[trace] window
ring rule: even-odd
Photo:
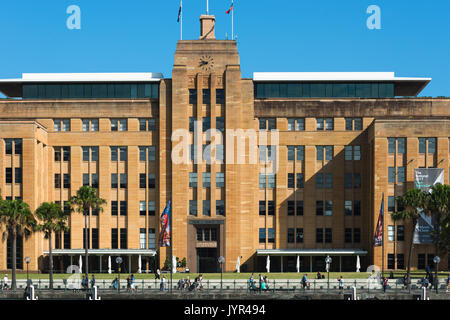
[[[120,188],[125,188],[123,189],[127,188],[127,174],[125,173],[121,173],[120,176]]]
[[[12,139],[5,139],[5,153],[8,154],[12,154],[13,150],[12,152],[13,146]]]
[[[153,189],[155,188],[156,181],[155,174],[151,173],[150,173],[148,175],[148,188]]]
[[[325,231],[325,243],[332,243],[332,229],[330,228],[326,228]]]
[[[189,89],[189,104],[196,104],[197,102],[197,90],[195,89]]]
[[[333,184],[332,179],[332,173],[326,173],[325,176],[325,188],[330,189],[331,189]]]
[[[265,216],[266,214],[266,202],[264,201],[259,201],[259,215]]]
[[[275,243],[275,229],[273,228],[268,228],[268,243]]]
[[[223,117],[216,117],[216,130],[223,132],[225,129],[225,118]]]
[[[323,174],[321,173],[317,173],[316,176],[316,188],[319,189],[323,188]]]
[[[82,130],[85,131],[98,131],[98,119],[82,119]]]
[[[203,104],[211,104],[211,94],[210,89],[203,89],[202,92],[202,96]]]
[[[271,216],[275,215],[275,202],[273,201],[268,201],[268,215],[272,215]]]
[[[140,119],[139,120],[139,130],[142,131],[153,131],[157,128],[156,127],[155,119],[151,118],[147,119],[146,118],[142,118]]]
[[[303,201],[297,201],[296,204],[296,215],[299,216],[303,216]]]
[[[211,128],[211,119],[208,117],[203,117],[202,120],[202,131],[205,132]]]
[[[127,229],[125,228],[121,228],[120,231],[120,248],[123,249],[127,249]]]
[[[323,201],[316,201],[316,215],[318,216],[322,216],[323,214]]]
[[[276,128],[276,123],[275,118],[260,118],[259,121],[259,129],[262,130],[275,130]]]
[[[354,228],[354,237],[353,242],[356,243],[360,243],[361,239],[361,233],[360,228]]]
[[[316,129],[319,130],[324,130],[324,119],[322,118],[316,118]]]
[[[216,215],[226,216],[225,215],[225,201],[223,200],[216,200]]]
[[[211,216],[211,205],[210,200],[203,200],[203,215],[206,216]]]
[[[288,201],[287,204],[287,215],[290,216],[294,216],[295,206],[295,201]]]
[[[304,158],[304,146],[296,146],[297,160],[302,160],[303,162]]]
[[[64,232],[63,239],[64,249],[70,249],[71,247],[70,234],[70,230],[66,232]]]
[[[12,168],[5,168],[5,173],[6,183],[13,183]]]
[[[395,210],[395,197],[393,196],[388,196],[388,212],[394,212]]]
[[[111,161],[117,161],[118,159],[118,147],[110,147],[111,155]]]
[[[83,174],[83,186],[89,186],[90,184],[89,174]]]
[[[325,146],[325,160],[332,160],[333,158],[333,146]]]
[[[328,216],[332,216],[332,210],[333,204],[331,200],[326,200],[325,203],[325,215]]]
[[[54,131],[70,131],[70,119],[54,119]]]
[[[266,241],[266,229],[264,228],[259,228],[259,243],[265,243]]]
[[[355,173],[354,176],[354,188],[357,189],[361,188],[361,177],[360,173]]]
[[[275,174],[267,174],[268,184],[268,188],[271,189],[275,188]]]
[[[149,201],[148,204],[148,212],[149,216],[155,216],[156,210],[156,205],[154,201]]]
[[[356,216],[360,216],[361,214],[361,201],[359,200],[355,200],[354,203],[354,215]]]
[[[345,215],[347,216],[351,216],[352,214],[353,209],[352,202],[351,200],[346,200],[344,205],[345,207]]]
[[[120,161],[126,161],[127,159],[127,147],[119,147],[120,153]]]
[[[397,241],[404,241],[405,239],[405,230],[403,225],[398,225],[397,228]]]
[[[303,173],[297,173],[297,188],[303,188],[304,186],[304,177]]]
[[[351,243],[352,241],[352,229],[350,228],[345,228],[344,237],[344,242],[347,243]]]
[[[427,154],[434,154],[436,151],[436,138],[419,138],[419,153],[422,154],[429,153]],[[428,148],[428,153],[427,151],[427,146]]]
[[[352,155],[353,153],[352,148],[353,150],[352,146],[345,146],[344,151],[345,149],[345,160],[347,161],[352,160]]]
[[[295,179],[294,173],[288,173],[288,188],[295,188],[295,182],[294,177]]]
[[[317,228],[316,231],[316,243],[323,243],[323,229],[319,228]]]
[[[146,212],[146,202],[144,201],[140,201],[139,212],[140,210],[140,215],[144,215],[144,217],[147,213]]]
[[[303,243],[303,228],[296,228],[296,242],[299,243]]]
[[[351,189],[353,184],[352,181],[352,173],[345,173],[344,182],[345,188],[347,189]]]
[[[394,183],[396,182],[396,178],[395,167],[388,167],[388,182],[390,183]]]
[[[216,175],[216,187],[219,188],[224,188],[225,186],[225,173],[217,172]]]
[[[116,201],[111,201],[111,215],[116,216],[118,215],[118,202]]]
[[[116,189],[118,188],[118,175],[117,173],[113,173],[112,175],[111,173],[111,188]]]
[[[288,155],[288,159],[289,161],[293,161],[295,158],[295,146],[289,146],[287,147]]]
[[[294,237],[294,228],[288,228],[287,233],[288,243],[294,243],[295,238]]]
[[[316,146],[316,160],[323,160],[323,146]]]
[[[111,228],[111,248],[114,249],[118,249],[118,230],[117,228],[113,228],[112,230]]]
[[[394,241],[395,237],[395,230],[393,225],[389,225],[388,228],[388,241]]]
[[[288,118],[288,130],[291,131],[304,131],[304,118]]]
[[[216,89],[216,104],[224,104],[225,102],[225,90],[223,89]]]
[[[145,228],[140,228],[139,241],[140,249],[146,249],[146,233]]]
[[[127,214],[127,201],[120,201],[120,215],[122,216],[126,216]]]
[[[63,187],[66,188],[70,188],[70,174],[64,174],[63,177]]]
[[[139,180],[140,188],[146,188],[146,175],[141,173],[139,176]]]
[[[190,160],[193,161],[197,161],[197,145],[193,144],[194,145],[190,145]]]
[[[189,173],[189,187],[197,187],[197,173],[191,173],[193,172]]]
[[[388,269],[395,269],[395,255],[393,254],[388,254],[388,258],[387,265]]]
[[[212,187],[211,186],[211,173],[205,173],[207,172],[203,173],[203,187],[208,188]]]
[[[14,139],[14,153],[18,155],[22,154],[22,139]]]
[[[295,119],[293,118],[288,118],[288,131],[294,131],[295,129]]]
[[[59,174],[55,174],[54,177],[54,187],[57,188],[61,188],[61,175]],[[12,181],[12,176],[11,179]],[[8,169],[7,167],[6,169]],[[8,184],[8,181],[7,182]]]
[[[263,189],[264,188],[266,187],[266,175],[261,173],[259,175],[259,188]]]
[[[358,161],[361,160],[361,147],[359,146],[345,146],[345,160],[349,161],[352,160]]]
[[[317,130],[324,130],[325,127],[325,130],[333,130],[334,128],[334,119],[332,118],[316,118]]]
[[[356,130],[362,130],[362,119],[360,118],[345,118],[345,128],[347,131]]]
[[[397,269],[405,269],[404,256],[404,254],[397,254]]]
[[[189,200],[189,215],[196,216],[197,216],[197,201],[195,200]]]
[[[97,228],[93,228],[91,232],[92,232],[92,249],[99,249],[99,229]]]
[[[405,174],[405,167],[398,167],[397,170],[397,177],[398,183],[404,183],[406,181]]]

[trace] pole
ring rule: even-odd
[[[183,11],[182,0],[181,1],[181,5],[180,3],[181,9],[181,14],[180,19],[181,21],[180,20],[181,24],[180,22],[181,33],[180,40],[183,40]]]
[[[382,222],[382,276],[384,279],[384,262],[385,258],[384,253],[384,239],[385,235],[384,224],[384,208],[383,209],[382,207],[383,212],[382,219],[381,224]],[[383,192],[382,197],[383,197],[382,202],[383,207],[384,207],[384,193]]]
[[[231,11],[232,15],[232,40],[234,40],[234,5],[232,0],[232,13]]]
[[[209,0],[207,0],[207,15],[209,15]]]

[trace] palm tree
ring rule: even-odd
[[[425,195],[420,189],[410,189],[402,196],[396,198],[398,206],[399,207],[403,208],[403,210],[397,211],[391,214],[393,221],[397,221],[401,220],[406,221],[410,220],[412,223],[413,229],[411,233],[409,252],[408,258],[407,275],[407,281],[405,284],[407,288],[409,288],[410,280],[410,274],[412,257],[414,233],[414,229],[420,216],[421,209],[424,203]]]
[[[12,237],[12,290],[16,289],[16,267],[17,251],[16,247],[17,241],[17,236],[23,236],[27,237],[36,229],[36,221],[27,203],[26,203],[21,200],[5,200],[1,201],[0,214],[0,222],[6,226],[3,236],[3,240]]]
[[[42,223],[37,226],[37,229],[44,232],[45,238],[49,240],[49,282],[50,280],[49,288],[53,290],[53,265],[52,242],[52,233],[55,232],[68,231],[66,224],[69,215],[62,210],[60,205],[55,203],[43,202],[35,212],[37,217]]]
[[[424,211],[427,215],[431,216],[434,226],[433,235],[435,247],[435,256],[439,256],[439,247],[441,236],[441,227],[446,219],[448,219],[449,215],[450,207],[450,186],[437,183],[431,188],[429,193],[426,193],[426,196],[424,206]],[[436,263],[435,270],[435,281],[439,280],[438,279],[438,263]],[[437,285],[436,288],[437,291]]]
[[[106,204],[106,201],[97,195],[97,190],[89,186],[82,186],[77,192],[76,196],[71,197],[69,201],[70,211],[76,211],[79,213],[84,214],[85,218],[85,228],[84,226],[85,234],[85,266],[85,277],[88,278],[88,240],[87,217],[91,208],[96,210],[103,211],[102,205]],[[86,285],[88,286],[88,282]]]

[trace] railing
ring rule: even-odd
[[[402,281],[391,281],[385,289],[378,281],[358,280],[344,280],[344,285],[341,290],[336,280],[330,281],[316,280],[308,281],[308,285],[304,286],[301,280],[268,280],[266,289],[262,289],[258,280],[254,282],[254,287],[250,286],[250,282],[246,280],[203,280],[201,284],[195,285],[192,281],[190,288],[184,285],[180,288],[177,280],[173,280],[172,285],[168,279],[162,288],[160,280],[134,280],[133,289],[127,286],[126,280],[120,280],[120,294],[165,294],[186,293],[190,294],[203,293],[213,293],[260,294],[269,295],[287,293],[292,293],[304,295],[309,295],[317,293],[323,294],[327,293],[334,294],[338,293],[351,294],[353,286],[357,289],[358,294],[378,294],[382,293],[393,294],[407,294],[420,295],[422,284],[418,281],[414,280],[407,290]],[[53,289],[49,289],[49,280],[38,279],[30,281],[35,288],[38,295],[41,292],[77,292],[81,293],[87,291],[81,287],[81,282],[72,283],[69,281],[63,281],[59,279],[54,281]],[[119,287],[114,288],[111,280],[96,280],[95,284],[98,288],[99,295],[106,293],[114,294],[119,292]],[[26,287],[26,280],[17,280],[17,288],[15,292],[23,292]],[[440,279],[438,292],[445,293],[447,286],[445,280]],[[430,284],[427,289],[431,293],[435,293],[435,287],[430,288]],[[14,292],[10,289],[2,290],[1,289],[0,293]]]

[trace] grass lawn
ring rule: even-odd
[[[267,276],[269,280],[278,279],[293,279],[300,280],[302,276],[306,273],[311,281],[316,278],[316,272],[311,273],[307,272],[295,273],[297,272],[271,273],[261,272],[262,276]],[[336,272],[329,272],[330,279],[336,279],[342,275],[344,279],[367,279],[370,275],[365,272],[355,273],[357,272],[344,272],[340,273]],[[233,280],[234,279],[249,279],[252,273],[223,273],[223,279]],[[188,276],[193,280],[199,273],[177,273],[172,275],[174,279],[186,278]],[[113,279],[119,274],[115,273],[111,274],[105,273],[97,274],[96,272],[95,277],[97,280],[108,279]],[[206,280],[221,279],[221,273],[210,273],[208,274],[203,274],[203,279]],[[153,274],[142,274],[134,273],[135,279],[148,279],[153,280],[156,276]],[[30,279],[48,279],[49,275],[47,274],[42,274],[30,273]],[[423,271],[411,271],[411,278],[421,278],[427,274]],[[71,274],[66,274],[54,273],[54,279],[67,279]],[[406,273],[406,271],[393,272],[395,278],[403,277]],[[17,279],[26,279],[26,273],[17,273]],[[449,273],[443,271],[439,273],[439,277],[446,278]],[[120,278],[124,279],[130,274],[126,273],[121,273]],[[167,277],[165,278],[170,278],[170,273],[161,273]],[[385,276],[389,277],[390,272],[385,270]],[[258,278],[259,272],[255,272],[253,277]],[[11,279],[11,273],[8,271],[8,278]],[[321,273],[327,278],[327,272]]]

